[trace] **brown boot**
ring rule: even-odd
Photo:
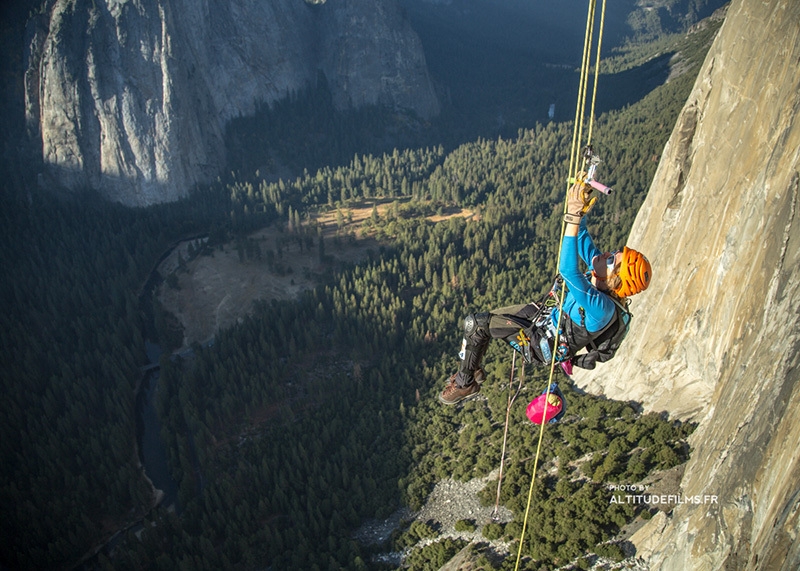
[[[453,374],[450,378],[446,386],[439,396],[439,399],[443,404],[452,405],[456,404],[476,394],[480,391],[480,384],[474,380],[469,384],[463,388],[458,386],[456,383],[456,378],[457,374]]]

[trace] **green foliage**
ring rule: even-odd
[[[229,170],[247,178],[291,178],[290,173],[299,173],[347,163],[357,153],[380,155],[383,151],[412,146],[412,141],[419,139],[420,121],[404,113],[379,106],[366,106],[343,113],[334,107],[331,93],[324,74],[320,73],[315,85],[270,104],[259,103],[253,116],[235,118],[227,124],[226,143]]]
[[[622,51],[629,51],[633,47],[642,50],[654,50],[664,46],[664,40],[670,41],[680,37],[684,34],[696,32],[697,23],[711,15],[716,10],[725,4],[726,0],[655,0],[646,4],[637,3],[636,8],[627,15],[627,23],[632,33],[626,39]],[[709,21],[704,21],[699,26],[705,25]],[[620,51],[618,47],[613,51]]]
[[[486,539],[491,540],[497,540],[503,536],[504,528],[501,524],[495,523],[488,523],[483,526],[482,530],[482,534]]]
[[[612,55],[601,62],[601,70],[606,74],[616,74],[654,61],[654,66],[678,65],[690,69],[695,68],[701,64],[709,47],[722,23],[721,19],[717,21],[707,20],[687,34],[674,32],[665,32],[658,31],[653,34],[642,34],[632,39],[621,46],[612,50]],[[678,54],[678,60],[668,63],[669,57]],[[647,17],[642,17],[641,29],[648,25],[643,22]],[[656,39],[649,38],[653,35],[659,35]]]
[[[430,544],[420,549],[413,550],[405,559],[403,568],[412,571],[437,571],[465,546],[466,542],[459,540],[446,539]]]
[[[578,394],[562,382],[569,406],[567,415],[560,423],[548,426],[544,434],[539,468],[532,496],[525,553],[537,561],[565,562],[594,549],[595,545],[608,540],[639,511],[642,507],[611,502],[612,494],[608,489],[608,482],[635,483],[652,470],[687,460],[687,452],[680,443],[687,433],[683,426],[669,422],[657,414],[637,415],[628,404]],[[414,479],[427,480],[432,472],[439,477],[455,476],[466,479],[479,475],[466,447],[482,447],[481,454],[494,457],[500,444],[505,402],[492,406],[494,392],[501,394],[507,390],[502,380],[490,378],[481,389],[487,397],[486,404],[449,412],[433,409],[428,413],[423,406],[417,408],[417,423],[411,433],[417,467],[405,484],[414,488]],[[501,500],[517,517],[504,528],[496,524],[484,525],[483,534],[489,540],[503,535],[509,540],[517,540],[520,535],[538,434],[529,423],[514,421],[509,428],[509,446]],[[461,435],[482,426],[490,427],[480,446],[462,439],[451,437],[457,427]],[[638,440],[645,429],[665,442],[653,442],[643,449],[628,444],[630,434]],[[526,388],[512,411],[512,419],[524,418],[524,408],[532,397],[530,388]],[[544,386],[543,372],[535,371],[527,380],[527,387]],[[491,482],[481,494],[487,504],[494,500],[495,482]],[[658,458],[664,446],[676,455],[672,458]],[[555,477],[550,475],[552,465],[558,466]],[[641,473],[634,471],[637,463],[641,464]]]
[[[436,531],[430,524],[419,521],[414,521],[409,527],[406,536],[412,541],[408,545],[415,543],[424,539],[433,539],[439,535]]]
[[[0,525],[3,563],[14,568],[70,567],[117,530],[149,514],[140,534],[124,533],[113,554],[97,561],[118,569],[185,568],[364,569],[369,557],[352,533],[367,518],[386,518],[402,503],[416,510],[423,505],[435,481],[486,476],[498,465],[508,388],[508,348],[492,344],[486,358],[489,377],[480,398],[455,408],[442,408],[434,398],[454,366],[463,314],[540,296],[553,279],[571,131],[566,123],[535,124],[498,138],[476,138],[446,151],[442,143],[366,152],[372,133],[405,119],[368,110],[348,127],[343,123],[316,140],[306,136],[330,117],[324,86],[260,112],[251,129],[228,134],[242,173],[181,203],[142,211],[110,206],[94,197],[58,204],[35,192],[23,198],[3,193],[0,227],[5,244],[0,261],[8,277],[0,283],[3,358],[0,499],[8,509]],[[331,211],[344,227],[349,206],[389,202],[390,210],[367,220],[361,231],[377,237],[383,245],[365,261],[326,276],[317,288],[292,302],[261,302],[248,320],[219,334],[213,347],[196,347],[192,358],[162,361],[158,406],[172,474],[179,483],[180,516],[160,508],[149,512],[153,498],[130,447],[135,438],[133,396],[144,362],[144,337],[157,334],[164,346],[175,345],[178,331],[157,305],[153,318],[159,333],[151,332],[139,294],[159,256],[179,239],[208,233],[208,251],[231,239],[245,261],[263,257],[275,273],[289,272],[281,263],[281,243],[266,246],[250,238],[253,231],[276,221],[306,248],[317,248],[322,264],[337,254],[337,242],[321,240],[311,215]],[[546,429],[525,546],[526,568],[551,568],[596,548],[636,513],[631,506],[610,504],[605,482],[637,482],[648,473],[686,460],[689,428],[655,415],[637,415],[631,406],[581,395],[564,386],[570,406],[566,419]],[[599,247],[611,249],[624,242],[693,78],[687,73],[628,107],[600,116],[595,132],[603,179],[618,192],[600,199],[589,220]],[[524,421],[512,422],[502,501],[514,514],[513,522],[483,526],[484,537],[519,540],[538,435]],[[412,552],[406,563],[410,569],[438,568],[464,544],[445,539]],[[511,418],[524,420],[524,406],[546,382],[541,371],[530,371]],[[439,535],[431,525],[415,522],[404,537],[409,546]],[[266,146],[253,144],[265,132],[273,137]],[[430,215],[464,214],[434,223]],[[303,174],[274,180],[288,168]],[[326,165],[310,174],[303,165]]]
[[[620,561],[625,558],[624,552],[619,545],[612,543],[605,543],[596,546],[594,551],[599,556],[611,559],[615,561]]]
[[[457,521],[454,526],[456,531],[465,532],[471,532],[475,531],[476,527],[474,520],[461,519]]]
[[[146,362],[144,348],[145,327],[138,296],[154,263],[174,239],[196,232],[209,218],[209,211],[217,207],[216,197],[209,195],[142,213],[106,204],[93,195],[81,196],[81,202],[54,203],[51,197],[32,192],[26,201],[15,201],[12,192],[2,193],[0,231],[7,246],[0,254],[0,263],[7,277],[0,282],[0,299],[4,300],[0,323],[3,398],[0,413],[5,420],[0,427],[0,502],[7,508],[0,524],[0,534],[6,539],[1,561],[15,568],[54,568],[75,562],[113,530],[139,517],[153,505],[152,490],[142,475],[131,447],[135,437],[133,393],[142,376],[139,367]]]

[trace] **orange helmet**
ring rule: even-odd
[[[626,246],[623,250],[622,260],[619,271],[619,276],[621,279],[621,284],[614,293],[621,297],[627,297],[645,290],[649,285],[652,273],[651,265],[645,256],[636,250],[631,249]]]

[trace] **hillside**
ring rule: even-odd
[[[537,442],[523,408],[545,385],[541,372],[527,370],[521,395],[513,406],[499,520],[485,519],[494,502],[511,363],[507,346],[491,347],[481,397],[455,409],[441,407],[435,398],[454,366],[465,313],[539,296],[552,282],[571,126],[553,120],[455,144],[351,154],[346,161],[303,171],[302,160],[329,152],[309,144],[294,153],[298,175],[279,178],[252,169],[201,188],[176,203],[141,209],[122,208],[88,192],[63,203],[34,188],[2,194],[2,250],[0,337],[3,376],[0,499],[8,508],[0,566],[12,568],[86,568],[429,569],[448,563],[508,571],[520,539]],[[567,418],[546,431],[523,556],[524,569],[608,566],[630,554],[628,564],[653,569],[793,569],[799,564],[796,538],[796,297],[798,140],[798,11],[785,3],[738,0],[705,60],[721,19],[712,19],[649,53],[657,58],[641,68],[638,50],[600,85],[630,85],[635,77],[651,78],[629,104],[617,101],[598,118],[596,140],[604,180],[619,191],[596,205],[589,222],[598,244],[611,249],[626,241],[649,254],[657,274],[652,288],[634,300],[635,327],[618,358],[589,375],[558,376],[570,404]],[[177,504],[150,509],[155,499],[134,451],[140,421],[134,407],[145,361],[145,341],[155,335],[140,292],[163,253],[191,235],[205,237],[161,288],[165,306],[180,307],[182,295],[215,294],[198,302],[196,314],[221,318],[185,327],[187,345],[214,335],[214,342],[162,359],[156,402],[171,475],[179,487]],[[281,128],[300,141],[334,145],[307,109],[282,117]],[[626,503],[629,488],[658,495],[716,498],[714,502]],[[354,114],[336,118],[364,131],[384,118]],[[366,523],[381,529],[379,542],[358,533]],[[264,114],[250,134],[276,117]]]
[[[170,420],[166,438],[181,487],[180,500],[201,524],[185,537],[165,514],[164,529],[146,535],[143,545],[130,541],[115,561],[123,569],[154,552],[178,562],[197,552],[209,568],[229,561],[269,560],[278,568],[309,567],[336,558],[352,568],[377,567],[387,553],[409,548],[408,564],[423,566],[457,551],[464,545],[445,536],[444,522],[407,521],[386,544],[351,544],[352,533],[366,521],[389,519],[401,504],[419,511],[436,483],[451,478],[463,483],[488,476],[498,465],[509,357],[499,346],[492,350],[485,397],[459,410],[443,410],[434,398],[453,363],[460,320],[471,307],[497,306],[518,295],[535,296],[551,279],[554,261],[549,257],[559,232],[560,170],[565,168],[569,126],[555,123],[520,131],[515,139],[477,140],[445,153],[440,149],[410,149],[377,156],[356,156],[349,165],[325,168],[290,182],[241,182],[229,185],[233,234],[246,237],[263,222],[279,218],[287,231],[290,222],[300,241],[320,236],[312,218],[319,212],[336,213],[376,199],[391,206],[363,220],[360,230],[380,241],[379,249],[356,266],[337,273],[292,303],[266,301],[237,327],[220,331],[213,346],[163,370],[162,414]],[[630,521],[651,516],[647,510],[621,506],[610,509],[609,482],[637,482],[657,470],[681,464],[688,451],[683,441],[693,426],[639,413],[634,404],[611,402],[570,391],[572,417],[546,436],[545,477],[535,499],[541,516],[527,554],[550,566],[596,551],[615,558],[623,552],[617,543],[604,545]],[[598,126],[612,184],[627,190],[602,202],[593,213],[598,240],[612,244],[622,239],[634,218],[672,124],[691,87],[694,75],[685,73],[626,111],[603,116]],[[515,518],[503,523],[452,521],[440,513],[447,526],[473,527],[472,538],[491,536],[498,546],[513,543],[519,534],[534,445],[528,423],[515,421],[510,428],[511,451],[502,500]],[[515,420],[543,378],[528,371],[528,385],[516,405]],[[475,211],[472,219],[433,217],[450,204]],[[579,525],[563,514],[582,511],[595,514]],[[199,468],[191,469],[190,438],[199,452]],[[479,496],[485,503],[497,483],[489,482]],[[207,540],[222,545],[216,554],[202,547]],[[280,488],[283,493],[261,496],[256,490]],[[312,547],[326,536],[327,547]],[[279,547],[288,544],[294,548],[286,554]]]

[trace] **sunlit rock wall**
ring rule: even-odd
[[[577,384],[616,399],[640,401],[648,410],[667,411],[673,416],[699,422],[691,440],[693,451],[681,484],[684,495],[717,495],[718,503],[682,504],[668,517],[659,513],[633,540],[652,569],[800,569],[800,465],[800,369],[800,229],[798,222],[800,164],[800,3],[781,0],[734,0],[662,157],[655,179],[631,232],[629,245],[646,253],[653,264],[654,280],[649,290],[631,299],[636,322],[617,358],[593,372],[576,374]]]
[[[314,6],[302,0],[216,2],[205,0],[50,0],[42,14],[30,20],[26,58],[26,113],[30,136],[41,140],[45,184],[69,189],[94,188],[113,200],[134,206],[174,200],[185,195],[194,184],[216,178],[225,161],[223,135],[226,122],[233,117],[252,114],[258,101],[274,101],[317,80],[319,72],[325,75],[339,109],[379,103],[416,112],[424,118],[439,113],[419,39],[402,16],[396,1],[339,0]]]

